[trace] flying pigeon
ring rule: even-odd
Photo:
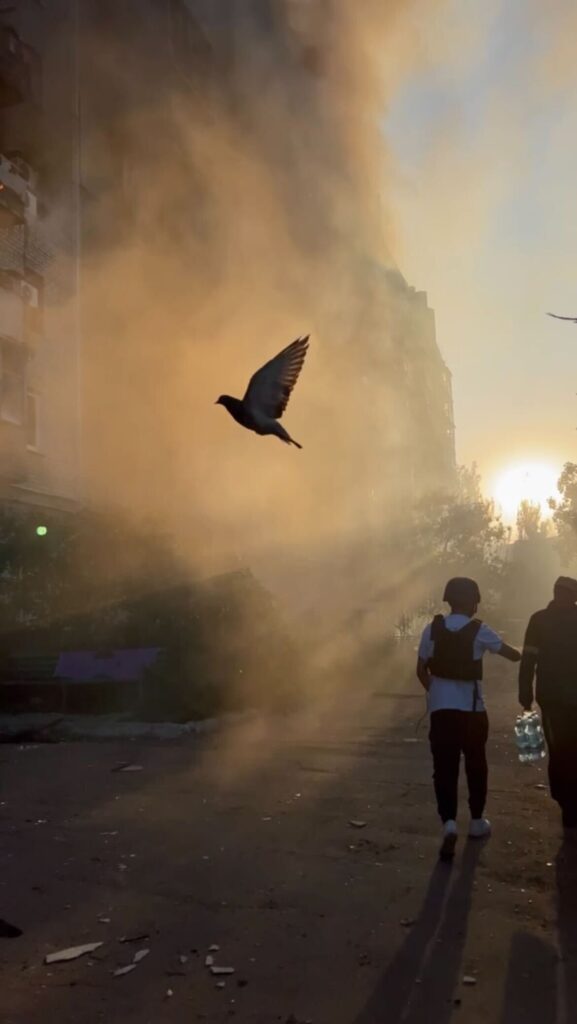
[[[309,335],[297,339],[257,371],[252,377],[242,400],[226,395],[221,395],[216,403],[224,406],[236,422],[260,435],[274,435],[284,442],[302,448],[288,433],[279,422],[285,410],[304,363],[309,343]]]
[[[575,323],[577,323],[577,317],[571,317],[561,316],[550,312],[546,314],[554,318]]]

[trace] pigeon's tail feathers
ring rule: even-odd
[[[283,426],[279,422],[274,422],[270,430],[267,431],[280,439],[284,443],[288,445],[293,445],[301,450],[302,446],[291,437]]]
[[[296,447],[302,450],[302,445],[296,441],[287,433],[286,436],[278,435],[280,439],[285,443]]]
[[[285,444],[294,444],[295,447],[299,447],[299,449],[302,449],[302,444],[300,444],[287,434],[287,436],[285,437],[281,437],[281,440],[285,442]]]

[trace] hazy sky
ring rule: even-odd
[[[436,311],[438,341],[453,375],[459,461],[478,461],[488,488],[496,471],[514,462],[544,459],[558,467],[577,456],[577,326],[548,319],[546,310],[577,316],[577,60],[573,51],[577,32],[577,5],[571,0],[452,0],[444,5],[428,4],[427,22],[417,26],[424,56],[395,99],[386,121],[387,136],[396,158],[393,188],[401,268],[411,283],[426,290]]]

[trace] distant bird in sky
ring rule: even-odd
[[[546,314],[554,318],[575,323],[577,323],[577,317],[571,317],[561,316],[550,312]]]
[[[309,343],[309,335],[297,339],[257,371],[252,377],[242,400],[226,395],[221,395],[216,403],[224,406],[236,422],[260,435],[274,435],[284,442],[302,448],[288,433],[278,421],[282,417],[303,366]]]

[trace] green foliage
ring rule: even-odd
[[[479,582],[485,606],[495,600],[503,567],[505,550],[511,534],[495,511],[494,503],[482,496],[480,476],[475,465],[470,468],[461,467],[458,472],[457,485],[454,491],[429,495],[417,508],[412,529],[412,558],[421,566],[424,588],[420,607],[428,609],[439,605],[444,582],[454,575],[470,575]]]
[[[530,541],[547,532],[542,517],[541,506],[537,503],[533,503],[527,500],[523,500],[519,506],[516,519],[517,534],[520,541]]]
[[[37,520],[29,509],[5,508],[0,512],[0,605],[2,609],[3,650],[13,653],[41,654],[78,649],[103,650],[131,647],[160,647],[165,653],[147,676],[141,713],[149,718],[192,719],[249,706],[284,708],[298,701],[303,692],[302,659],[283,624],[272,599],[249,572],[237,572],[199,582],[188,579],[167,541],[152,524],[134,524],[116,514],[82,512],[73,517],[50,517],[45,537],[36,535]]]
[[[4,505],[0,510],[0,589],[1,629],[4,634],[27,628],[58,633],[59,624],[74,618],[79,623],[100,609],[103,613],[134,592],[155,588],[164,580],[175,579],[177,563],[169,545],[160,532],[149,524],[134,525],[118,514],[83,511],[73,515],[53,513],[43,514],[42,523],[48,531],[43,536],[36,533],[39,520],[33,508]]]
[[[557,530],[558,538],[557,544],[561,558],[566,565],[572,565],[577,559],[577,463],[567,462],[564,467],[558,482],[559,500],[551,500],[550,505],[553,511],[553,520]]]

